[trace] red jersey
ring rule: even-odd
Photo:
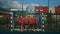
[[[19,17],[19,24],[24,24],[24,18],[23,17]]]
[[[27,16],[25,19],[25,24],[28,24],[29,18]]]
[[[33,22],[32,18],[29,18],[29,23],[32,24],[33,24]]]
[[[36,24],[36,18],[34,17],[32,19],[34,24],[35,22]]]
[[[25,19],[23,17],[22,22],[23,25],[25,23]]]

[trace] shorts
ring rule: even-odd
[[[23,25],[29,25],[27,23]]]
[[[38,25],[35,23],[33,23],[33,25]]]
[[[29,24],[21,23],[21,25],[26,26],[24,25],[28,25]]]
[[[30,27],[37,27],[37,24],[35,23],[31,24],[30,23]]]
[[[38,24],[34,23],[34,27],[37,27],[37,25]]]
[[[33,24],[30,24],[30,27],[33,27]]]
[[[17,24],[20,25],[21,25],[21,23]]]
[[[18,23],[18,25],[22,25],[24,23]]]

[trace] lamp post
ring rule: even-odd
[[[49,0],[48,1],[48,11],[47,18],[48,26],[48,30],[51,30],[52,28],[52,22],[51,19],[52,21],[51,14],[52,16],[51,11],[49,8],[51,6],[49,4]]]
[[[48,28],[47,30],[49,30],[49,0],[48,1],[48,8],[47,19],[47,27],[48,25],[47,29]]]
[[[24,12],[23,7],[23,0],[22,1],[22,17],[23,15],[23,10]]]

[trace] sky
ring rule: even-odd
[[[23,3],[24,10],[27,6],[48,6],[48,0],[0,0],[0,7],[7,8],[22,8],[22,1]],[[49,6],[60,6],[60,0],[49,0]]]

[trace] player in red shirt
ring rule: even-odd
[[[32,19],[33,21],[33,27],[36,28],[37,27],[36,18],[34,15]]]
[[[25,18],[25,24],[24,22],[25,29],[29,29],[28,28],[29,17],[27,15]]]
[[[37,27],[36,17],[34,16],[29,18],[30,29],[36,29]]]
[[[30,29],[33,29],[33,19],[34,18],[30,17],[29,18]]]
[[[20,24],[24,24],[24,19],[21,15],[19,18],[21,20],[19,22]]]
[[[19,16],[18,21],[19,21],[18,25],[19,24],[20,29],[24,29],[23,24],[24,26],[24,20],[23,16]]]

